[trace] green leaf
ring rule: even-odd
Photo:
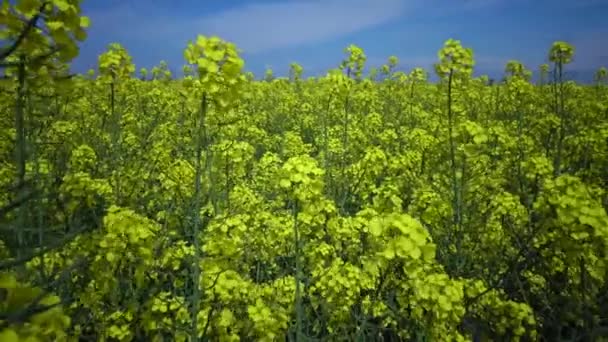
[[[135,272],[135,282],[137,287],[140,288],[144,287],[145,283],[145,271],[140,267],[138,267]]]
[[[427,235],[421,230],[417,229],[415,230],[411,230],[407,233],[410,238],[414,243],[415,245],[422,246],[426,243],[427,237]]]
[[[49,21],[46,23],[49,28],[49,29],[53,30],[57,30],[62,28],[64,27],[64,23],[60,21]]]
[[[219,67],[216,63],[212,62],[210,62],[207,67],[207,70],[211,73],[217,73],[219,71]]]
[[[34,0],[22,0],[17,2],[17,4],[16,9],[20,11],[25,14],[32,14],[32,12],[36,10],[39,4],[38,1]]]
[[[60,11],[67,11],[72,6],[65,0],[53,0],[54,4],[58,7]]]
[[[377,237],[381,235],[383,231],[383,227],[381,222],[380,219],[374,218],[376,219],[372,219],[369,224],[369,231],[372,235]]]
[[[422,245],[421,248],[422,256],[424,260],[429,261],[435,259],[436,251],[436,246],[433,244]]]
[[[207,57],[212,60],[216,62],[217,62],[221,61],[225,54],[226,53],[222,50],[216,50],[214,51],[208,51],[206,54]]]
[[[390,198],[391,203],[396,207],[400,208],[402,204],[402,200],[396,195],[391,195]]]
[[[116,255],[112,252],[108,252],[106,255],[106,260],[109,262],[114,262],[112,261],[116,260]]]
[[[445,296],[439,296],[437,300],[440,307],[446,311],[448,311],[452,308],[452,304],[449,302]]]
[[[290,176],[291,180],[295,182],[303,182],[304,180],[304,176],[300,173],[295,173]]]
[[[220,231],[223,233],[227,233],[229,229],[229,226],[226,224],[222,224],[220,227]]]
[[[393,259],[395,256],[395,248],[394,243],[390,243],[382,253],[382,257],[383,256],[388,259]]]
[[[407,238],[408,237],[400,236],[396,242],[399,246],[400,248],[398,249],[402,252],[405,252],[406,254],[411,255],[412,251],[417,248],[414,244],[411,239]],[[400,258],[401,257],[406,256],[401,253],[399,253]]]
[[[90,18],[86,16],[81,16],[80,19],[80,26],[83,28],[88,28],[90,25]]]
[[[474,135],[473,141],[477,144],[481,144],[487,142],[488,139],[486,135],[484,134]]]
[[[412,258],[416,260],[420,258],[421,254],[422,254],[421,251],[418,247],[414,246],[413,248],[409,250],[409,253]]]
[[[585,239],[589,237],[589,234],[586,232],[574,232],[570,235],[576,240],[580,240]]]
[[[200,69],[204,69],[206,70],[211,62],[208,60],[204,58],[199,58],[198,57],[197,64]]]
[[[223,309],[222,312],[220,316],[219,323],[220,326],[226,327],[230,326],[232,322],[234,317],[231,311],[227,309]]]
[[[8,328],[0,332],[0,341],[7,342],[17,342],[19,341],[19,337],[16,332],[12,329]]]

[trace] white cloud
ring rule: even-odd
[[[461,15],[466,12],[496,7],[510,2],[504,0],[401,0],[273,0],[275,1],[254,2],[217,12],[197,14],[194,10],[186,15],[174,14],[170,8],[151,6],[146,2],[125,2],[102,10],[98,9],[93,14],[93,29],[100,35],[119,37],[147,44],[164,46],[168,48],[184,47],[187,40],[194,40],[197,34],[216,35],[234,43],[246,53],[257,53],[324,42],[375,27],[398,19],[414,20],[418,14],[427,17],[441,17],[447,15]]]
[[[104,27],[105,32],[126,28],[123,35],[142,42],[154,42],[162,44],[166,41],[184,44],[185,40],[194,39],[197,34],[214,35],[235,43],[238,47],[248,53],[254,53],[327,41],[374,27],[398,18],[408,9],[421,2],[421,0],[295,0],[255,3],[241,6],[214,13],[183,17],[171,16],[154,10],[127,3],[122,6],[115,7],[106,12],[98,11],[93,19]]]
[[[373,27],[397,18],[404,12],[407,6],[404,0],[334,0],[310,1],[291,1],[248,5],[204,17],[192,23],[193,28],[198,32],[216,35],[234,42],[242,49],[247,52],[252,53],[325,41]]]

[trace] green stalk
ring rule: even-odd
[[[329,132],[328,128],[329,124],[329,119],[331,107],[331,99],[332,101],[331,94],[328,100],[326,111],[323,116],[323,140],[324,162],[324,169],[327,170],[326,175],[326,184],[331,184],[331,180],[332,178],[330,166],[329,155],[329,147],[328,149],[329,141]]]
[[[194,211],[194,223],[192,228],[191,237],[194,250],[194,254],[191,267],[192,276],[191,279],[192,284],[191,317],[190,337],[192,341],[198,341],[197,317],[200,310],[200,302],[202,298],[202,293],[200,287],[200,279],[202,272],[199,263],[202,257],[200,249],[200,245],[198,237],[200,230],[202,229],[200,213],[201,204],[201,187],[202,165],[202,157],[203,143],[208,151],[205,123],[207,108],[207,96],[204,92],[201,103],[201,118],[199,122],[198,132],[200,132],[197,138],[196,160],[195,169],[195,183],[194,204],[192,208]]]
[[[448,121],[449,142],[450,148],[451,173],[453,192],[454,196],[453,203],[454,215],[453,220],[454,226],[458,227],[460,223],[460,213],[459,206],[460,198],[458,188],[458,183],[456,175],[457,171],[455,151],[455,143],[453,137],[453,127],[454,121],[452,109],[452,90],[453,74],[453,70],[450,70],[448,81],[448,99],[447,103]]]
[[[15,158],[17,171],[16,178],[16,184],[21,185],[25,183],[26,163],[27,158],[26,153],[25,114],[25,80],[26,76],[25,61],[25,56],[21,55],[18,67],[18,80],[17,97],[15,107],[15,121],[16,135]],[[17,248],[17,258],[21,257],[24,244],[23,228],[25,227],[25,222],[27,213],[25,209],[20,206],[17,213],[18,221],[16,228]],[[25,194],[25,186],[19,186],[17,194],[17,198],[22,198]]]
[[[340,211],[344,212],[345,203],[348,197],[348,185],[346,181],[346,172],[348,140],[349,112],[349,98],[347,94],[344,105],[344,111],[343,134],[342,140],[343,146],[343,154],[341,160],[341,181],[343,185],[342,191],[341,191],[343,195],[341,200]]]
[[[566,119],[564,111],[563,65],[561,61],[556,62],[556,84],[554,85],[555,95],[554,101],[555,105],[555,109],[560,119],[560,125],[557,140],[558,138],[556,155],[554,161],[554,172],[555,176],[559,176],[561,173],[561,168],[563,149],[563,142],[565,138]]]
[[[301,267],[301,255],[299,235],[297,215],[297,200],[293,202],[292,210],[292,214],[294,221],[294,234],[295,254],[296,276],[295,278],[296,282],[295,305],[296,321],[296,342],[300,341],[304,341],[302,331],[302,325],[304,313],[303,312],[301,289],[300,282],[303,277]]]

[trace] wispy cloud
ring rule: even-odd
[[[139,65],[148,67],[163,59],[176,68],[184,62],[182,52],[188,40],[194,40],[197,34],[216,35],[233,42],[243,51],[249,70],[262,74],[265,65],[271,66],[277,74],[287,69],[288,63],[295,60],[301,62],[306,72],[334,68],[344,56],[342,49],[351,43],[361,46],[369,57],[368,66],[381,66],[392,53],[400,58],[400,67],[407,70],[420,65],[432,72],[432,66],[437,60],[436,52],[447,38],[461,39],[464,45],[474,49],[478,72],[501,73],[506,62],[511,58],[519,60],[533,70],[546,61],[547,51],[554,40],[563,40],[573,43],[577,49],[574,62],[568,68],[585,70],[608,64],[608,45],[602,43],[608,33],[601,9],[601,5],[608,5],[608,0],[292,0],[262,0],[216,1],[184,0],[169,3],[165,0],[103,0],[83,3],[84,13],[93,19],[88,40],[82,44],[81,56],[78,60],[81,69],[95,65],[98,54],[104,51],[110,41],[124,44]]]
[[[397,18],[407,9],[407,3],[402,0],[325,0],[323,1],[301,1],[254,4],[231,10],[204,18],[199,19],[194,25],[199,27],[201,31],[218,35],[235,42],[245,51],[251,53],[326,41],[348,34],[353,33],[382,24]]]
[[[421,2],[419,0],[297,0],[255,3],[229,9],[219,12],[178,18],[174,16],[165,16],[161,13],[150,13],[151,7],[126,10],[114,8],[111,12],[99,13],[96,19],[108,26],[107,22],[127,24],[126,36],[143,42],[177,40],[182,45],[184,40],[193,39],[196,34],[216,35],[233,42],[246,53],[256,53],[326,41],[374,27],[391,21],[403,15],[407,9]]]
[[[452,0],[427,0],[426,3],[428,15],[443,17],[443,16],[460,15],[482,10],[498,10],[506,6],[512,6],[512,5],[531,0],[460,0],[456,1]]]

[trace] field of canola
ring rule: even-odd
[[[166,63],[137,73],[126,48],[114,43],[99,58],[97,70],[85,75],[68,75],[67,63],[78,54],[77,42],[85,39],[89,19],[81,16],[79,0],[21,0],[0,6],[0,27],[9,44],[0,50],[0,67],[6,72],[0,86],[0,341],[471,341],[603,341],[608,341],[608,81],[606,69],[598,70],[594,85],[575,84],[565,76],[576,49],[563,41],[550,46],[537,83],[530,83],[531,71],[515,60],[507,64],[503,81],[472,77],[475,55],[458,41],[448,40],[440,49],[435,71],[441,82],[427,82],[428,71],[417,68],[408,73],[395,71],[399,61],[392,56],[383,67],[364,74],[366,55],[357,45],[348,47],[340,67],[323,77],[304,79],[302,66],[292,63],[289,78],[274,78],[270,70],[260,82],[244,71],[237,47],[216,37],[197,36],[184,50],[184,78],[173,77]]]

